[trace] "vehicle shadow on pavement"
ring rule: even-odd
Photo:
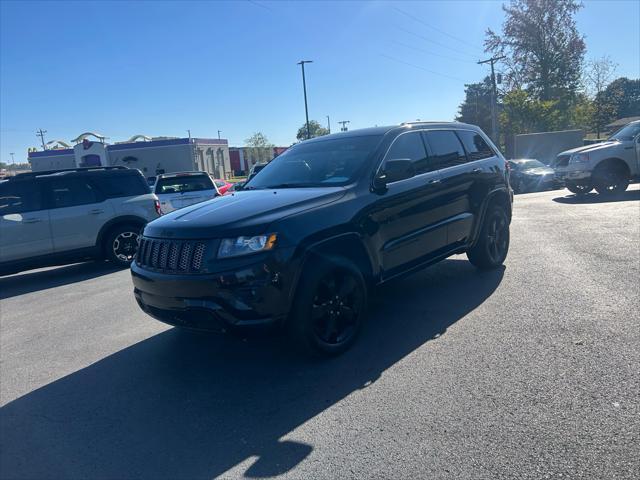
[[[605,196],[595,193],[591,193],[583,195],[577,195],[573,194],[560,197],[553,198],[553,201],[560,203],[571,204],[587,204],[604,203],[628,201],[640,200],[640,190],[628,190],[620,194],[611,197]]]
[[[356,391],[370,387],[389,368],[415,350],[446,333],[447,328],[484,302],[500,284],[505,268],[481,273],[463,259],[449,259],[427,270],[378,289],[370,306],[370,320],[356,345],[340,357],[324,360],[309,360],[292,353],[284,338],[243,338],[196,334],[171,329],[131,346],[11,402],[0,409],[0,478],[167,478],[214,478],[243,462],[244,475],[251,477],[275,476],[291,470],[310,454],[314,447],[285,437],[293,430]]]
[[[123,268],[104,262],[86,262],[77,264],[26,272],[9,276],[0,277],[0,299],[4,299],[25,294],[57,287],[90,279],[109,274]]]

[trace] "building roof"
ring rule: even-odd
[[[606,124],[606,128],[610,128],[610,129],[622,127],[626,125],[631,122],[640,120],[640,116],[633,116],[631,117],[627,117],[621,118],[607,125]]]

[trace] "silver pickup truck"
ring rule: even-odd
[[[578,194],[586,194],[595,188],[598,193],[604,195],[611,195],[625,191],[630,181],[640,178],[640,121],[635,121],[628,124],[613,135],[605,142],[581,147],[559,153],[554,166],[556,178],[564,182],[567,188],[572,192]]]

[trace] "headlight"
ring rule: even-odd
[[[588,163],[589,161],[589,157],[587,153],[579,153],[571,155],[569,163],[575,164],[576,163]]]
[[[218,252],[218,258],[226,258],[261,252],[271,250],[275,245],[278,236],[274,233],[255,236],[244,236],[228,239],[222,239]]]

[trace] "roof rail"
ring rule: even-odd
[[[111,170],[128,170],[128,167],[122,166],[97,166],[95,167],[81,167],[69,169],[64,169],[50,170],[20,173],[9,178],[14,179],[23,179],[55,174],[62,173],[81,172],[88,171]]]
[[[403,122],[399,125],[404,125],[423,124],[437,124],[454,123],[458,123],[460,122],[450,121],[405,121],[407,122]]]

